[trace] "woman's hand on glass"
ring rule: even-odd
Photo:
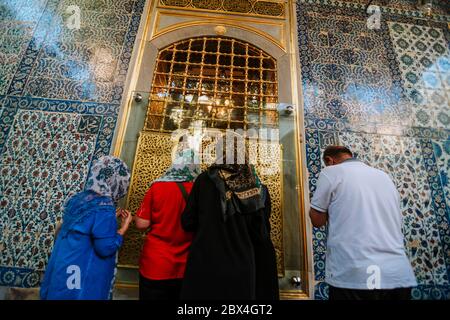
[[[118,231],[119,234],[124,235],[128,229],[133,217],[129,211],[122,209],[118,209],[122,211],[116,215],[121,217],[121,227]]]
[[[120,208],[117,208],[116,211],[116,216],[117,218],[122,217],[120,218],[125,217],[126,217],[128,211],[124,209]]]

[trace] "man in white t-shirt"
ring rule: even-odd
[[[314,227],[320,227],[328,223],[327,251],[326,256],[326,281],[329,285],[329,300],[356,299],[411,299],[411,288],[417,285],[413,271],[405,252],[402,230],[402,215],[400,207],[400,196],[393,182],[385,172],[371,167],[356,159],[348,148],[340,146],[330,146],[324,151],[323,159],[327,167],[322,169],[317,183],[317,187],[311,202],[310,218]]]

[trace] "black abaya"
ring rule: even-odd
[[[182,225],[184,229],[195,233],[194,239],[190,248],[181,294],[181,299],[188,300],[214,300],[247,299],[270,300],[278,299],[278,284],[275,251],[270,238],[270,198],[266,186],[263,187],[266,194],[265,201],[265,208],[248,215],[235,214],[224,221],[220,205],[220,197],[219,192],[214,183],[205,171],[196,179],[184,212],[182,216]]]

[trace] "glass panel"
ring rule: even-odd
[[[189,49],[189,47],[190,41],[185,41],[181,42],[174,46],[174,47],[176,50],[177,51],[185,51]]]
[[[297,178],[295,115],[286,112],[283,106],[278,103],[277,65],[275,60],[259,49],[236,39],[212,37],[184,40],[161,51],[156,62],[151,93],[141,93],[144,98],[141,102],[132,101],[130,122],[127,128],[127,136],[123,149],[129,154],[122,156],[132,164],[134,156],[151,149],[152,144],[143,145],[141,150],[137,146],[137,136],[144,136],[151,141],[163,141],[172,131],[182,128],[193,132],[195,128],[240,129],[254,129],[260,145],[256,148],[259,154],[258,173],[269,187],[272,201],[272,229],[278,231],[271,234],[277,253],[280,289],[292,292],[299,292],[305,287],[295,287],[291,277],[304,276],[304,262],[301,249],[303,246],[299,216],[299,185]],[[120,264],[137,265],[138,254],[130,262],[126,256],[122,256]],[[158,150],[155,162],[155,167],[167,151],[165,147]],[[130,206],[135,206],[140,202],[135,199],[130,200]],[[122,252],[129,250],[126,244]],[[146,176],[141,179],[151,179]]]
[[[202,61],[202,53],[192,52],[191,52],[189,56],[189,62],[192,63],[200,64]]]
[[[262,54],[261,50],[251,47],[248,47],[248,52],[247,54],[252,57],[258,57],[262,55]]]
[[[250,124],[258,125],[259,127],[260,119],[260,113],[258,109],[248,109],[247,112],[246,121]]]
[[[233,44],[233,41],[225,40],[221,40],[220,45],[220,52],[226,54],[231,54],[233,52],[232,48]]]
[[[218,41],[216,40],[209,40],[208,42],[207,40],[205,47],[205,51],[208,52],[217,53],[218,51]]]
[[[169,97],[168,101],[173,102],[182,101],[184,98],[184,94],[182,89],[169,89]]]
[[[275,82],[276,82],[276,73],[274,71],[264,70],[262,72],[262,80],[266,81]]]
[[[158,100],[165,101],[163,100],[167,99],[168,93],[167,95],[168,90],[167,88],[155,87],[152,89],[151,99],[155,101]]]
[[[241,67],[245,67],[246,65],[246,58],[244,57],[239,56],[235,56],[233,60],[233,66]]]
[[[152,130],[159,131],[161,130],[163,116],[157,116],[149,114],[146,119],[146,127],[148,130]]]
[[[247,73],[245,69],[239,68],[233,68],[233,79],[240,80],[244,81],[246,79]]]
[[[271,127],[276,128],[276,127],[278,123],[278,112],[276,111],[272,111],[268,110],[266,111],[262,111],[262,115],[261,120],[263,126],[266,127]]]
[[[276,96],[277,94],[277,87],[275,83],[271,84],[272,83],[263,83],[262,93],[265,95],[272,96]]]
[[[204,64],[215,65],[217,64],[217,55],[215,54],[205,54],[204,56],[204,60],[203,62]]]
[[[189,64],[188,67],[187,71],[187,75],[193,77],[200,77],[201,75],[201,68],[202,68],[200,64]]]
[[[261,74],[260,70],[249,70],[248,73],[248,80],[253,81],[258,81],[258,86],[261,79]]]
[[[250,57],[249,59],[248,57],[248,67],[252,68],[256,68],[257,69],[261,68],[261,59],[259,58],[254,58]]]
[[[173,56],[174,54],[172,50],[165,50],[160,53],[159,58],[160,60],[171,61],[173,60]]]
[[[194,90],[198,90],[199,86],[199,79],[197,78],[187,78],[186,83],[185,89],[190,90],[188,91]]]
[[[233,94],[231,95],[231,99],[235,107],[242,107],[246,106],[246,96],[245,94],[237,93],[234,92],[241,92],[236,90],[234,90],[238,87],[233,87]]]
[[[176,61],[180,62],[187,61],[187,52],[181,51],[176,51],[175,56],[175,61]]]
[[[190,46],[190,50],[192,51],[201,52],[203,51],[204,43],[205,43],[204,39],[193,39],[191,42]]]
[[[231,64],[231,56],[227,55],[221,55],[219,58],[219,65],[224,66],[230,66]]]
[[[161,52],[155,71],[152,93],[150,97],[144,129],[149,131],[170,132],[179,128],[188,129],[195,127],[211,127],[223,130],[228,129],[258,129],[278,126],[277,100],[276,65],[274,60],[259,50],[239,41],[233,39],[213,38],[206,40],[202,38],[180,42]],[[264,113],[263,109],[269,110]]]
[[[253,96],[259,96],[260,92],[261,92],[260,87],[260,83],[258,82],[248,82],[247,85],[247,92],[250,96],[251,94],[253,99]]]
[[[262,67],[265,69],[275,70],[275,61],[271,58],[265,58],[263,59],[263,63]]]
[[[156,72],[164,74],[166,74],[170,72],[170,69],[171,63],[169,62],[160,61],[157,65]]]

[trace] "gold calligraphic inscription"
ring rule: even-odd
[[[162,7],[175,7],[185,9],[190,9],[214,11],[228,13],[234,13],[250,15],[259,15],[273,17],[284,17],[285,11],[285,5],[283,1],[277,0],[270,1],[250,0],[160,0],[159,5]]]

